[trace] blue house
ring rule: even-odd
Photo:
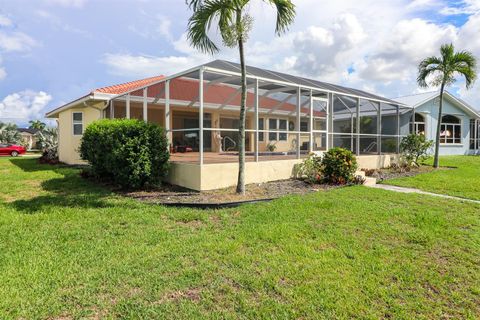
[[[480,154],[480,113],[464,101],[456,97],[452,94],[446,91],[444,95],[444,99],[441,124],[440,151],[440,155],[457,155]],[[438,121],[438,113],[440,97],[439,91],[436,91],[396,98],[395,100],[406,105],[413,107],[415,112],[414,120],[411,124],[411,132],[415,132],[418,134],[424,134],[428,140],[435,140]]]

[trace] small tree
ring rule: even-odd
[[[409,166],[414,165],[419,167],[419,161],[424,161],[431,155],[429,154],[434,143],[432,140],[427,140],[424,135],[411,134],[401,139],[400,150],[403,157],[407,162]]]
[[[452,84],[456,81],[455,75],[462,75],[465,79],[466,88],[469,89],[473,84],[477,76],[476,71],[477,62],[473,54],[467,51],[455,52],[454,44],[446,44],[441,46],[440,50],[441,56],[439,57],[432,56],[425,59],[420,63],[418,70],[418,76],[417,81],[420,87],[429,87],[427,81],[431,79],[431,85],[436,86],[440,86],[440,98],[435,145],[434,165],[435,169],[439,167],[439,154],[440,140],[441,124],[443,104],[443,97],[445,88]]]

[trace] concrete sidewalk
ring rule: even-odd
[[[448,199],[452,199],[454,200],[468,202],[480,204],[480,200],[475,200],[457,197],[447,195],[439,194],[423,191],[418,189],[402,187],[383,184],[376,184],[369,186],[369,187],[381,189],[386,190],[403,193],[412,193],[423,194]]]

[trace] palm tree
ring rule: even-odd
[[[245,128],[247,85],[244,46],[253,23],[253,19],[248,13],[248,5],[252,0],[185,0],[193,11],[193,16],[189,19],[188,30],[188,37],[192,45],[196,48],[206,53],[213,54],[219,51],[219,47],[212,41],[208,35],[213,23],[218,23],[217,28],[222,38],[224,45],[231,47],[237,47],[239,51],[241,70],[241,87],[242,91],[241,95],[240,114],[239,137],[239,168],[237,188],[237,193],[245,194]],[[295,7],[291,0],[261,0],[274,6],[277,12],[276,27],[276,34],[279,35],[285,32],[290,24],[294,21],[295,13]]]
[[[473,54],[467,51],[455,52],[453,44],[443,44],[440,49],[441,57],[432,56],[425,59],[419,64],[417,81],[419,86],[425,88],[429,86],[428,82],[434,86],[440,86],[440,99],[436,137],[434,163],[434,168],[439,168],[439,155],[440,137],[443,102],[443,97],[445,88],[456,82],[456,76],[461,74],[465,79],[465,84],[467,89],[471,88],[476,78],[476,59]]]
[[[31,129],[44,130],[46,126],[46,124],[39,120],[31,120],[29,121],[30,125],[29,128]]]

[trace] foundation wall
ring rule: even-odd
[[[238,168],[238,163],[206,164],[202,166],[197,164],[179,163],[172,163],[169,175],[167,182],[195,190],[200,191],[212,190],[235,186],[237,182]],[[257,183],[261,183],[292,178],[295,164],[299,164],[303,161],[297,159],[293,160],[283,160],[252,162],[247,162],[245,172],[247,184]],[[358,156],[357,159],[359,165],[359,169],[371,169],[388,167],[394,162],[398,160],[398,155],[370,155],[366,156]]]

